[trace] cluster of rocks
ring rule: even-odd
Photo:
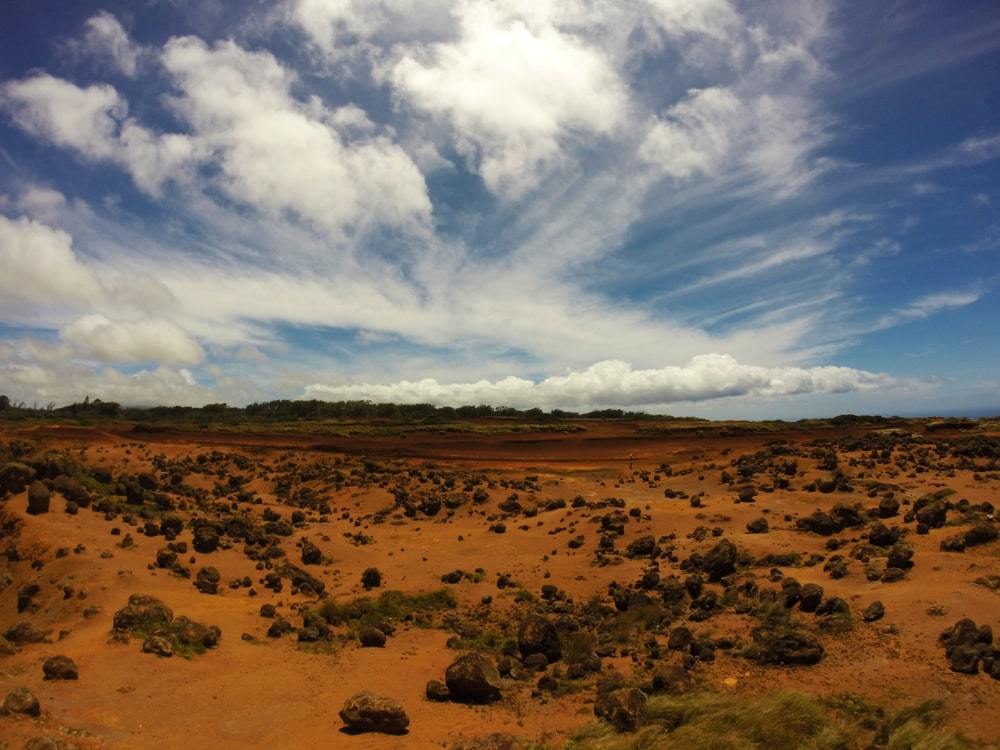
[[[995,679],[1000,680],[1000,650],[994,643],[992,628],[986,624],[979,626],[971,619],[965,617],[943,632],[939,638],[939,642],[944,648],[951,670],[962,674],[975,675],[981,670]]]
[[[170,658],[175,652],[188,653],[197,653],[217,646],[222,636],[221,630],[216,626],[208,626],[183,616],[175,617],[173,611],[159,599],[145,594],[131,594],[126,606],[115,612],[113,619],[112,641],[127,642],[132,635],[143,637],[142,652]]]

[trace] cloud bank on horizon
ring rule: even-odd
[[[994,408],[1000,348],[996,347],[1000,161],[1000,83],[990,73],[1000,59],[1000,10],[985,0],[950,9],[899,3],[876,7],[826,0],[762,3],[726,0],[290,0],[226,4],[84,0],[42,25],[32,3],[14,0],[5,11],[0,77],[0,391],[19,401],[64,403],[88,396],[134,404],[194,404],[298,397],[571,408],[632,407],[718,416],[793,416],[846,411],[943,411]]]

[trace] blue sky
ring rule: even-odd
[[[989,0],[958,3],[690,0],[299,0],[235,3],[176,0],[7,3],[0,17],[0,391],[28,403],[66,403],[87,395],[134,404],[192,404],[306,397],[581,408],[612,406],[717,417],[797,417],[838,413],[974,413],[1000,410],[1000,294],[1000,8]]]

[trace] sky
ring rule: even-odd
[[[615,407],[718,418],[796,418],[844,413],[971,414],[1000,413],[1000,6],[995,1],[679,0],[146,0],[6,0],[0,12],[0,392],[23,404],[66,404],[87,396],[131,405],[243,403],[279,398],[358,399],[572,409]]]

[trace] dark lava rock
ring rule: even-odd
[[[561,643],[559,635],[554,625],[544,617],[532,615],[525,619],[521,624],[518,635],[518,648],[521,655],[525,659],[533,654],[543,654],[549,663],[557,661],[561,658]]]
[[[936,500],[925,505],[916,510],[915,515],[916,520],[930,528],[940,528],[946,523],[947,517],[947,506],[945,502],[940,500]]]
[[[606,720],[613,725],[618,732],[628,732],[635,731],[642,723],[645,717],[647,699],[645,694],[635,688],[620,688],[608,692],[599,694],[594,705],[594,711],[595,715]]]
[[[824,589],[819,584],[808,583],[801,586],[799,605],[801,610],[805,612],[815,612],[822,600],[824,593]]]
[[[438,680],[432,680],[427,683],[425,691],[427,699],[436,702],[448,702],[451,698],[450,692],[446,684]]]
[[[821,511],[817,511],[809,516],[797,520],[796,523],[797,528],[801,529],[824,536],[830,536],[840,530],[831,516]]]
[[[367,590],[381,586],[383,578],[382,574],[377,568],[371,567],[363,571],[361,578],[362,587]]]
[[[874,522],[870,528],[869,533],[869,542],[873,545],[881,547],[886,547],[890,546],[896,541],[891,531],[882,522]]]
[[[406,713],[398,701],[363,691],[348,698],[339,714],[350,732],[379,732],[393,734],[405,733],[410,722]]]
[[[11,643],[17,646],[44,642],[47,636],[47,632],[40,629],[32,623],[27,621],[21,621],[12,626],[4,633],[4,637]]]
[[[307,540],[303,540],[301,551],[301,557],[303,564],[310,565],[319,565],[322,561],[322,554],[319,548],[314,544]]]
[[[862,619],[866,622],[873,622],[881,619],[884,615],[884,605],[879,601],[873,602],[864,609],[862,613]]]
[[[173,611],[161,601],[152,596],[141,594],[132,594],[129,598],[128,605],[114,613],[113,624],[115,629],[128,631],[166,626],[173,622]]]
[[[164,637],[157,635],[151,635],[144,640],[142,647],[142,652],[156,655],[162,657],[172,657],[173,653],[173,648],[170,642]]]
[[[386,642],[386,635],[382,631],[375,627],[365,627],[359,632],[358,637],[361,646],[367,648],[381,648],[385,646]]]
[[[37,480],[31,483],[28,492],[28,500],[27,513],[31,515],[37,515],[47,513],[50,507],[51,494],[47,486],[41,482]]]
[[[878,508],[878,515],[882,518],[889,518],[898,514],[900,506],[899,501],[894,498],[883,498],[880,502]]]
[[[702,568],[707,574],[710,582],[717,582],[722,578],[735,572],[738,555],[737,547],[728,540],[723,540],[713,547],[704,557]]]
[[[475,653],[467,653],[458,657],[446,670],[445,681],[453,700],[461,702],[481,703],[497,700],[500,696],[501,678],[493,661],[483,654]]]
[[[6,696],[0,709],[0,713],[5,714],[18,714],[38,717],[41,713],[39,701],[31,691],[26,688],[22,687],[10,691]]]
[[[767,533],[769,532],[769,525],[767,519],[763,517],[760,517],[748,523],[746,527],[748,533],[756,534]]]
[[[815,665],[823,658],[825,652],[821,644],[812,635],[791,629],[756,628],[752,632],[753,645],[748,650],[747,657],[764,664],[790,664]]]
[[[78,679],[78,670],[77,666],[73,660],[65,656],[59,655],[48,658],[43,664],[43,673],[46,680],[74,680]]]
[[[193,547],[197,552],[205,554],[213,552],[218,548],[220,539],[218,533],[213,526],[202,525],[195,529],[193,540]]]
[[[213,567],[204,567],[198,570],[194,586],[201,592],[205,594],[214,595],[218,593],[218,587],[221,580],[221,576],[218,570]]]

